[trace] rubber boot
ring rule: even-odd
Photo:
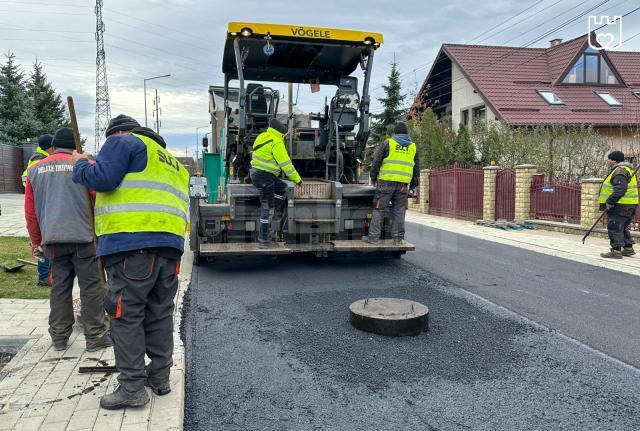
[[[393,238],[393,245],[396,246],[401,246],[403,244],[403,240],[404,239],[396,237],[398,238]]]
[[[632,246],[625,246],[622,251],[622,256],[629,257],[634,256],[636,253]]]
[[[374,238],[370,236],[363,236],[362,239],[362,241],[373,245],[377,245],[381,243],[381,240],[378,238]]]
[[[622,251],[620,250],[611,249],[608,253],[601,253],[600,256],[604,258],[617,259],[621,259],[623,258]]]
[[[106,395],[100,399],[100,406],[105,409],[110,410],[115,410],[130,407],[141,407],[148,403],[150,399],[147,391],[143,388],[135,392],[128,392],[124,387],[119,386],[114,392]]]
[[[264,223],[260,223],[260,230],[258,240],[260,248],[267,249],[275,247],[275,243],[271,240],[271,224]]]

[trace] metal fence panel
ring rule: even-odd
[[[515,199],[516,177],[515,170],[511,167],[506,167],[506,168],[499,170],[496,175],[495,208],[495,216],[496,220],[514,220],[515,216]]]
[[[538,175],[531,184],[531,213],[533,218],[538,219],[565,222],[579,224],[580,220],[581,194],[581,187],[580,183],[562,181],[558,180],[544,181],[543,175]]]
[[[429,214],[474,220],[482,218],[483,208],[483,189],[484,175],[482,169],[477,167],[464,167],[457,164],[430,172],[429,177]]]

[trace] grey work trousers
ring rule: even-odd
[[[49,332],[54,342],[68,340],[71,334],[74,321],[72,292],[75,278],[77,276],[80,290],[81,308],[81,313],[84,329],[85,341],[89,344],[97,342],[107,331],[104,312],[102,307],[104,294],[100,287],[99,272],[94,243],[60,243],[45,245],[45,253],[50,261],[51,266],[49,275],[51,287],[50,297]]]
[[[145,352],[151,361],[146,368],[146,374],[151,382],[160,382],[168,380],[172,363],[173,343],[173,322],[174,300],[178,287],[179,261],[166,258],[146,250],[136,250],[125,258],[107,267],[107,292],[104,302],[105,311],[113,318],[111,322],[111,333],[114,344],[116,366],[120,374],[118,378],[119,384],[129,391],[137,391],[144,388],[145,368]]]
[[[279,178],[273,174],[256,169],[251,169],[251,176],[252,182],[259,192],[261,205],[260,222],[259,241],[266,242],[279,231],[279,226],[282,220],[283,212],[286,201],[286,194],[287,184]]]
[[[382,224],[390,203],[392,204],[391,215],[393,219],[392,226],[392,239],[404,239],[405,229],[405,215],[407,206],[409,186],[410,185],[398,182],[379,180],[377,186],[374,197],[374,208],[372,218],[369,229],[369,238],[374,239],[380,239],[382,231]]]

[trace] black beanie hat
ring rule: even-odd
[[[47,150],[52,146],[52,141],[54,137],[53,135],[49,134],[42,134],[38,139],[38,144],[39,148],[46,151]]]
[[[119,131],[130,131],[135,128],[140,127],[140,124],[134,119],[130,117],[123,114],[121,114],[116,117],[111,119],[109,123],[105,132],[105,136],[107,137]]]
[[[394,130],[394,134],[408,134],[408,130],[406,124],[402,122],[399,122],[395,124]]]
[[[609,153],[608,158],[609,159],[618,162],[623,162],[624,160],[624,153],[620,151],[613,151]]]
[[[274,118],[270,120],[269,127],[273,128],[274,129],[283,134],[285,134],[288,132],[288,128],[284,125],[278,120]]]
[[[51,144],[52,147],[61,148],[76,149],[73,134],[73,130],[68,127],[64,127],[57,130]]]

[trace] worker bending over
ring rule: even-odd
[[[380,242],[382,223],[390,202],[392,203],[392,236],[394,245],[401,245],[405,233],[404,224],[409,190],[415,188],[419,183],[419,161],[416,152],[416,146],[411,140],[405,123],[400,122],[395,125],[393,136],[379,146],[374,153],[370,174],[371,181],[376,188],[374,199],[374,209],[368,236],[363,238],[367,243],[376,244]]]
[[[607,210],[608,221],[607,226],[611,249],[606,253],[601,253],[601,257],[617,259],[621,259],[625,256],[630,257],[636,254],[633,248],[634,242],[630,232],[629,227],[633,219],[639,200],[637,179],[634,173],[633,165],[624,161],[624,154],[620,151],[613,151],[608,156],[607,162],[611,170],[601,186],[599,200],[600,210]]]
[[[28,162],[27,167],[22,174],[22,184],[26,189],[26,184],[28,172],[28,168],[36,163],[52,154],[53,152],[51,145],[53,139],[53,135],[49,134],[44,134],[39,137],[37,146],[35,151],[30,158]],[[49,286],[48,276],[49,278],[50,265],[49,261],[40,250],[35,249],[34,254],[38,259],[38,277],[37,286]]]
[[[156,395],[163,395],[170,392],[169,376],[172,363],[174,298],[178,287],[179,263],[183,252],[188,210],[188,172],[167,149],[164,139],[150,129],[140,127],[136,120],[124,115],[120,115],[111,120],[105,133],[107,138],[94,164],[90,164],[85,154],[73,153],[74,168],[73,175],[74,181],[96,190],[95,225],[98,238],[98,254],[103,260],[107,275],[107,291],[103,307],[112,318],[111,324],[119,386],[115,391],[102,397],[100,404],[105,410],[145,405],[150,400],[144,386],[149,386]],[[145,354],[152,360],[145,368]]]
[[[254,186],[259,190],[261,207],[260,220],[260,229],[258,239],[260,246],[264,248],[270,248],[275,245],[272,239],[272,233],[276,232],[281,220],[286,202],[286,183],[278,177],[281,171],[292,181],[298,185],[302,184],[301,178],[292,163],[284,144],[284,140],[287,133],[287,128],[275,118],[270,121],[270,127],[264,132],[257,136],[253,144],[250,175]]]
[[[112,345],[105,322],[103,307],[103,293],[100,283],[94,238],[89,210],[90,201],[85,188],[72,182],[72,152],[75,147],[72,129],[62,128],[56,132],[52,142],[53,154],[37,162],[28,168],[25,193],[25,216],[32,247],[42,250],[52,263],[49,278],[51,283],[50,300],[49,330],[54,350],[66,350],[74,321],[72,295],[74,280],[77,275],[82,305],[81,312],[87,351],[92,352]]]

